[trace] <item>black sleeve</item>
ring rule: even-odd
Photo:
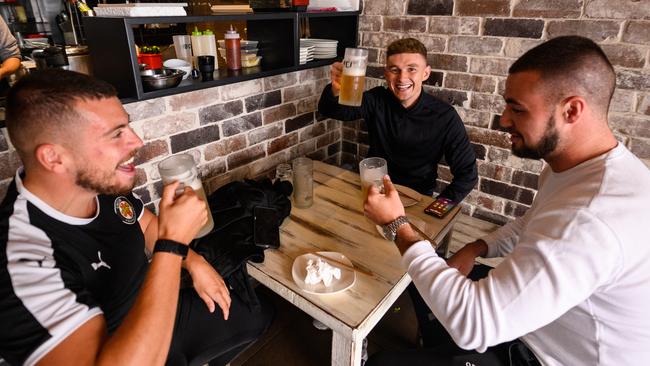
[[[440,196],[451,199],[457,202],[462,201],[476,185],[478,178],[475,153],[470,143],[463,123],[457,113],[452,108],[453,117],[447,134],[445,139],[444,148],[445,159],[450,168],[453,177],[451,183],[441,192]]]
[[[344,121],[352,121],[364,118],[365,119],[367,115],[365,112],[368,97],[368,93],[364,92],[362,103],[362,107],[354,107],[342,105],[338,103],[338,97],[334,96],[331,90],[332,86],[328,84],[323,91],[320,98],[318,108],[319,113],[329,118]]]

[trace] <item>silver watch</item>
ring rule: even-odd
[[[382,225],[382,228],[384,236],[387,240],[393,241],[396,239],[397,233],[398,228],[403,225],[409,223],[408,217],[404,216],[399,216],[398,218],[391,222],[385,225]]]

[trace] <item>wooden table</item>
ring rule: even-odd
[[[401,257],[394,243],[383,239],[378,233],[374,224],[364,216],[362,207],[359,174],[314,160],[314,204],[307,209],[292,208],[291,214],[281,227],[281,245],[278,250],[266,250],[264,263],[248,263],[248,269],[251,276],[311,316],[333,329],[332,352],[332,365],[360,365],[362,341],[410,283],[410,278],[401,264]],[[349,289],[338,294],[314,295],[301,290],[292,279],[292,265],[295,258],[303,254],[317,251],[334,251],[342,253],[350,259],[355,267],[360,269],[356,274],[356,283]],[[433,201],[431,197],[423,197],[417,205],[406,208],[407,216],[423,231],[437,242],[441,242],[451,227],[459,211],[457,207],[443,219],[437,219],[423,213],[423,209]]]

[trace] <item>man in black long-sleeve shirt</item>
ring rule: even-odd
[[[462,121],[452,106],[422,92],[422,82],[429,77],[431,70],[426,61],[426,48],[420,41],[410,38],[392,42],[387,49],[385,76],[388,88],[376,87],[364,93],[361,107],[344,106],[338,103],[342,70],[342,63],[334,63],[331,68],[332,83],[326,86],[319,101],[319,112],[328,117],[344,121],[364,119],[368,127],[369,139],[369,156],[378,156],[387,160],[389,174],[393,182],[407,186],[427,195],[432,195],[436,184],[438,163],[444,157],[454,177],[451,182],[439,195],[459,203],[472,189],[478,180],[475,156]],[[430,346],[435,344],[442,329],[413,285],[408,289],[413,301],[423,345]]]
[[[342,64],[337,62],[331,66],[332,83],[325,87],[319,102],[319,112],[328,117],[344,121],[363,119],[367,122],[369,137],[369,156],[378,156],[387,160],[389,173],[393,182],[413,188],[423,194],[432,195],[436,184],[438,163],[444,157],[453,175],[453,180],[439,195],[459,202],[471,191],[477,181],[477,172],[474,152],[469,142],[463,123],[454,108],[428,94],[422,92],[422,82],[427,79],[431,71],[426,62],[426,49],[422,43],[414,39],[409,38],[395,41],[388,47],[387,54],[385,76],[388,88],[376,87],[364,93],[361,107],[347,107],[338,103]]]

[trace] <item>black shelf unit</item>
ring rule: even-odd
[[[275,75],[330,64],[335,59],[315,60],[299,66],[299,23],[302,18],[309,18],[311,38],[326,38],[339,40],[336,60],[342,58],[345,48],[357,46],[359,11],[349,12],[315,13],[284,12],[198,16],[152,17],[84,17],[84,26],[95,76],[109,82],[115,86],[122,101],[126,103],[154,98]],[[139,74],[136,52],[134,30],[147,24],[197,24],[209,22],[239,21],[246,23],[248,39],[260,41],[258,54],[263,57],[260,66],[242,69],[235,72],[221,68],[215,72],[213,81],[203,82],[189,78],[182,81],[178,87],[148,92],[144,92]],[[168,43],[172,43],[170,34]]]

